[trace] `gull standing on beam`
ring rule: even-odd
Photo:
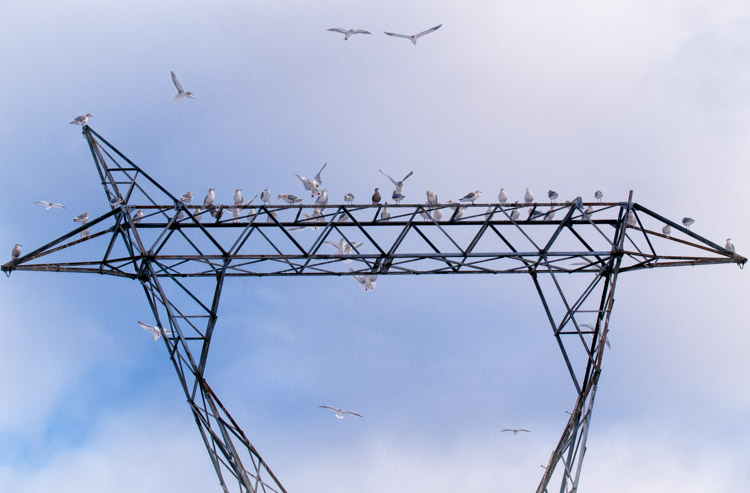
[[[135,224],[139,224],[144,216],[144,214],[143,210],[138,210],[133,218],[133,223]]]
[[[387,221],[390,219],[391,215],[388,207],[386,202],[382,211],[381,212],[380,217],[381,221]]]
[[[379,191],[379,188],[375,188],[375,190],[371,198],[372,202],[372,205],[378,205],[379,203],[382,199],[382,197]]]
[[[682,222],[682,223],[685,227],[689,229],[690,227],[695,221],[693,218],[687,217],[683,217]]]
[[[320,194],[317,199],[315,203],[320,206],[327,206],[328,204],[328,198],[327,189],[320,189]]]
[[[732,242],[730,238],[728,238],[725,245],[725,249],[733,253],[735,253],[735,247]]]
[[[416,47],[417,41],[420,37],[433,32],[439,29],[443,25],[441,24],[427,30],[414,35],[406,35],[394,33],[386,32],[384,30],[384,34],[394,37],[409,39]]]
[[[506,203],[508,199],[507,195],[504,191],[504,188],[501,188],[501,189],[498,196],[498,201],[500,204],[504,204]]]
[[[463,197],[458,200],[461,202],[472,202],[472,206],[476,200],[478,200],[479,196],[483,193],[481,191],[477,190],[473,192],[467,194]]]
[[[320,194],[319,189],[322,183],[321,173],[328,163],[326,162],[317,174],[314,177],[312,181],[307,178],[294,173],[297,177],[302,183],[305,189],[305,190],[313,192],[312,193],[311,197],[313,197]]]
[[[195,98],[195,96],[192,92],[184,90],[182,85],[172,69],[170,72],[171,78],[178,92],[173,98],[174,102],[185,98]]]
[[[667,224],[663,227],[662,232],[667,238],[671,238],[672,227],[668,224]]]
[[[12,250],[12,259],[18,259],[21,255],[21,244],[15,244],[15,245]]]
[[[392,195],[392,199],[397,203],[395,204],[400,204],[401,201],[405,199],[405,195],[402,194],[396,191],[395,189]]]
[[[380,169],[378,170],[387,177],[395,186],[394,194],[401,194],[404,183],[409,177],[413,175],[413,171],[410,171],[402,180],[398,181],[394,179],[388,175]]]
[[[242,193],[241,193],[243,189],[236,189],[236,190],[235,194],[233,198],[235,206],[243,205],[242,204],[244,199]]]
[[[350,205],[352,205],[353,202],[355,198],[355,195],[352,193],[346,193],[344,197],[344,201]]]
[[[93,117],[94,116],[89,113],[85,114],[87,115],[81,116],[77,116],[74,120],[69,123],[71,124],[80,125],[82,126],[87,124],[89,120],[89,119]]]
[[[72,219],[76,222],[80,222],[78,223],[84,224],[88,221],[89,217],[89,213],[85,212]]]
[[[534,201],[534,197],[532,192],[530,190],[527,186],[524,198],[525,203],[529,204],[533,202]]]
[[[62,204],[43,201],[36,201],[35,204],[39,204],[44,206],[45,210],[49,210],[54,207],[54,208],[67,209]]]
[[[325,405],[321,405],[320,408],[325,408],[330,410],[336,413],[335,416],[339,419],[343,419],[345,414],[347,414],[360,417],[360,418],[364,417],[362,415],[356,412],[348,410],[337,408],[331,406]]]
[[[193,195],[191,191],[187,192],[181,196],[180,201],[186,204],[187,206],[192,201],[193,197]]]
[[[552,204],[558,197],[558,193],[557,192],[553,190],[549,190],[548,192],[548,196]]]
[[[431,190],[428,190],[426,193],[427,203],[431,205],[434,205],[438,203],[438,199],[437,195]]]
[[[207,195],[204,199],[203,206],[204,209],[208,209],[213,203],[215,199],[215,188],[210,188]]]
[[[602,202],[603,194],[600,190],[596,190],[594,195],[595,199],[600,203]]]
[[[344,35],[344,40],[347,41],[352,35],[357,34],[366,34],[370,35],[371,33],[365,30],[361,29],[348,29],[348,30],[341,28],[330,28],[326,31],[342,33]]]
[[[280,198],[285,201],[289,204],[292,204],[297,203],[302,201],[302,199],[292,194],[279,194],[277,198]]]
[[[511,213],[510,218],[512,221],[516,221],[519,218],[520,214],[520,210],[518,209],[514,209]]]
[[[265,205],[269,204],[271,199],[271,195],[269,189],[267,188],[261,193],[260,198],[261,196],[261,200]]]

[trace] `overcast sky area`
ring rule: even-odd
[[[552,187],[566,200],[603,190],[606,200],[625,201],[631,189],[636,202],[673,220],[694,217],[693,231],[721,245],[731,236],[739,254],[750,254],[747,188],[750,157],[750,3],[741,0],[593,1],[290,1],[38,2],[6,2],[0,21],[3,73],[0,77],[0,157],[3,163],[0,234],[8,261],[15,242],[28,252],[73,229],[72,218],[87,210],[93,218],[110,210],[86,143],[72,118],[91,112],[90,126],[176,195],[191,189],[199,201],[214,186],[218,202],[228,203],[239,186],[248,199],[263,190],[303,195],[295,173],[311,176],[327,161],[324,179],[334,204],[347,192],[368,198],[374,187],[391,188],[377,168],[398,176],[415,171],[403,190],[422,201],[427,188],[454,200],[478,188],[492,201],[503,186],[513,202],[529,187],[540,197]],[[575,391],[531,280],[522,276],[392,276],[378,278],[376,290],[365,292],[350,278],[245,278],[226,282],[206,378],[289,493],[457,492],[534,491],[575,401]],[[166,350],[135,323],[152,317],[141,286],[128,280],[84,275],[18,272],[0,282],[0,371],[4,382],[0,406],[0,491],[32,493],[221,491]],[[583,470],[580,492],[739,492],[750,484],[750,379],[748,319],[750,276],[732,264],[632,272],[620,277]],[[172,68],[197,99],[173,102]],[[412,34],[442,23],[442,28],[412,44],[382,31]],[[357,410],[366,417],[337,420],[321,403]],[[345,40],[330,27],[363,28],[374,33]],[[36,200],[62,202],[68,209],[45,211]],[[533,433],[515,436],[499,430],[524,427]]]

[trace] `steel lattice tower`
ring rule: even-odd
[[[618,276],[623,272],[664,267],[733,263],[742,267],[747,260],[632,201],[632,193],[626,202],[584,203],[580,198],[566,203],[390,205],[390,219],[382,218],[383,205],[330,205],[316,209],[310,205],[219,206],[211,212],[183,203],[87,125],[83,130],[111,210],[30,253],[1,266],[8,276],[13,270],[107,274],[139,281],[143,288],[224,492],[286,492],[283,486],[205,381],[204,374],[224,281],[229,277],[454,274],[518,274],[532,279],[569,372],[576,397],[572,413],[537,488],[537,493],[550,492],[550,484],[560,482],[560,493],[577,491]],[[321,248],[326,240],[363,245],[335,253]]]

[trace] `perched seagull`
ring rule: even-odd
[[[362,276],[353,273],[354,270],[350,268],[349,271],[352,272],[352,277],[363,286],[365,291],[375,289],[377,276],[378,275],[366,274]]]
[[[633,227],[637,226],[637,219],[635,214],[632,210],[628,212],[627,219],[627,225]]]
[[[351,255],[354,249],[360,248],[364,244],[360,242],[351,243],[347,242],[344,238],[341,238],[338,244],[328,240],[325,243],[337,249],[337,253],[340,255]],[[352,260],[348,259],[343,261],[346,263],[350,263]]]
[[[215,188],[210,188],[208,193],[206,197],[204,198],[203,207],[207,208],[211,205],[212,205],[215,199]]]
[[[187,192],[181,196],[180,201],[186,204],[190,204],[193,198],[193,195],[191,191],[189,191]]]
[[[195,96],[192,92],[184,90],[182,85],[177,77],[174,72],[175,71],[170,70],[171,78],[178,92],[173,98],[174,102],[186,98],[195,98]]]
[[[326,162],[320,170],[314,177],[312,181],[307,178],[294,173],[302,183],[305,189],[312,192],[311,198],[320,194],[319,188],[322,183],[321,173],[328,163]]]
[[[327,190],[325,189],[320,189],[320,194],[317,199],[315,203],[317,204],[315,205],[326,206],[328,205],[328,197]]]
[[[594,210],[593,206],[589,205],[585,211],[583,213],[582,218],[583,220],[587,220],[590,219],[591,216],[594,211]]]
[[[133,223],[138,224],[139,224],[143,217],[144,217],[144,213],[142,210],[138,210],[133,218]]]
[[[202,210],[200,206],[197,206],[194,213],[195,220],[198,222],[200,222],[202,218],[202,213],[201,215]]]
[[[395,204],[400,204],[400,203],[404,198],[405,200],[405,195],[401,194],[395,190],[394,191],[392,195],[392,199],[397,203]]]
[[[544,215],[544,219],[548,221],[552,221],[554,218],[556,211],[551,208],[553,207],[550,207],[550,210]]]
[[[45,210],[49,210],[54,207],[55,208],[67,209],[62,204],[56,203],[52,203],[44,201],[36,201],[35,204],[39,204],[44,206]]]
[[[366,30],[360,29],[351,29],[347,30],[342,28],[331,28],[326,31],[336,32],[344,34],[344,40],[347,41],[352,35],[357,34],[372,34]]]
[[[83,239],[84,239],[90,235],[90,231],[89,228],[84,229],[86,230],[81,231],[80,235],[82,240]]]
[[[243,197],[242,193],[241,193],[243,189],[236,189],[236,191],[234,197],[234,202],[235,206],[242,205],[243,203]]]
[[[426,191],[427,203],[433,205],[438,203],[438,198],[436,194],[431,190]]]
[[[354,194],[350,193],[346,193],[344,197],[344,201],[347,202],[351,206],[355,198]]]
[[[515,209],[511,212],[511,216],[510,217],[512,221],[516,221],[519,217],[520,215],[520,211],[519,209]]]
[[[354,416],[363,417],[362,415],[353,411],[346,410],[325,405],[321,405],[320,408],[325,408],[330,410],[336,413],[336,418],[341,419],[343,419],[345,414],[353,415]]]
[[[555,201],[558,197],[558,193],[556,191],[550,190],[547,193],[551,203]]]
[[[382,197],[379,191],[379,188],[375,188],[375,190],[371,198],[372,202],[372,205],[377,205],[382,199]]]
[[[461,205],[457,204],[451,200],[448,200],[447,203],[450,204],[456,204],[453,208],[454,213],[453,214],[451,219],[454,220],[458,220],[464,215],[465,207]]]
[[[667,238],[671,238],[672,227],[668,224],[667,224],[663,227],[662,232]]]
[[[387,221],[390,219],[391,215],[388,207],[386,202],[382,211],[381,210],[380,219],[383,221]]]
[[[297,203],[302,201],[302,199],[292,194],[279,194],[277,198],[280,198],[287,202],[288,204],[292,204]]]
[[[443,216],[443,215],[440,209],[438,208],[433,210],[433,214],[435,221],[441,221]]]
[[[682,223],[685,227],[689,229],[689,227],[696,221],[692,218],[688,217],[683,217],[682,222]]]
[[[530,434],[530,430],[526,429],[504,429],[500,431],[503,432],[513,432],[513,434],[514,436],[518,434],[520,432],[529,432]]]
[[[89,213],[85,212],[72,219],[76,222],[80,222],[78,223],[84,224],[88,221],[89,217]]]
[[[597,199],[598,202],[601,203],[603,197],[603,193],[599,190],[597,190],[594,195],[595,199]]]
[[[153,341],[156,342],[161,336],[161,332],[158,326],[148,324],[141,321],[136,322],[145,330],[149,332],[153,335]],[[164,331],[168,337],[173,337],[173,332],[168,329]]]
[[[732,252],[733,253],[735,253],[735,247],[732,242],[731,239],[727,239],[725,246],[725,249]]]
[[[88,113],[84,116],[77,116],[74,120],[69,123],[71,124],[80,125],[82,126],[87,124],[89,120],[93,116],[89,113]]]
[[[530,190],[527,186],[524,198],[526,204],[531,203],[532,203],[534,199],[533,193]]]
[[[498,196],[498,201],[500,204],[504,204],[506,203],[508,199],[507,195],[504,191],[504,188],[501,188],[501,189]]]
[[[395,185],[396,189],[395,188],[394,194],[401,194],[404,183],[413,173],[413,171],[410,171],[402,180],[398,181],[394,179],[390,176],[383,172],[380,168],[379,171],[387,177],[388,177],[391,182]]]
[[[473,192],[467,194],[463,197],[458,200],[461,202],[470,202],[473,204],[479,197],[482,193],[481,191],[477,190]]]
[[[15,244],[15,245],[12,250],[12,257],[13,259],[17,259],[20,257],[21,253],[21,244]]]
[[[425,35],[433,32],[440,28],[443,25],[441,24],[434,27],[415,35],[406,35],[387,32],[384,32],[384,34],[394,37],[408,39],[415,45],[417,44],[417,40],[421,37]]]
[[[271,195],[269,190],[267,187],[260,195],[261,201],[265,204],[269,204],[271,199]]]

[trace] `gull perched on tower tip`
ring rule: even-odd
[[[330,28],[326,30],[332,32],[336,32],[344,34],[344,40],[347,41],[352,35],[357,34],[371,34],[370,32],[362,29],[352,29],[334,28]]]
[[[12,250],[12,257],[14,260],[19,258],[21,254],[21,244],[15,244],[15,245]]]
[[[479,197],[482,193],[481,191],[477,190],[473,192],[467,194],[463,197],[458,200],[461,202],[470,202],[473,204]]]
[[[443,25],[441,24],[424,31],[414,35],[408,35],[386,32],[384,30],[384,34],[394,37],[402,38],[410,40],[416,47],[417,41],[420,37],[433,32],[439,29]]]
[[[71,124],[80,125],[82,126],[87,124],[89,120],[89,119],[93,117],[94,116],[89,113],[85,114],[87,115],[81,116],[77,116],[74,120],[69,123]]]
[[[360,418],[364,417],[362,415],[356,412],[348,410],[337,408],[331,406],[325,405],[321,405],[320,408],[325,408],[330,410],[336,413],[335,416],[339,419],[343,419],[345,414],[347,414],[360,417]]]
[[[732,242],[731,239],[727,239],[725,246],[725,249],[733,253],[735,253],[735,247]]]
[[[67,209],[62,204],[58,203],[54,203],[43,201],[36,201],[35,204],[39,204],[44,206],[46,211],[52,209],[50,208],[54,208]]]
[[[687,217],[683,217],[682,222],[682,223],[685,227],[689,229],[690,227],[695,221],[693,218]]]
[[[192,92],[184,90],[182,85],[172,69],[170,72],[171,78],[178,92],[173,98],[174,102],[185,98],[195,98],[195,96]]]

